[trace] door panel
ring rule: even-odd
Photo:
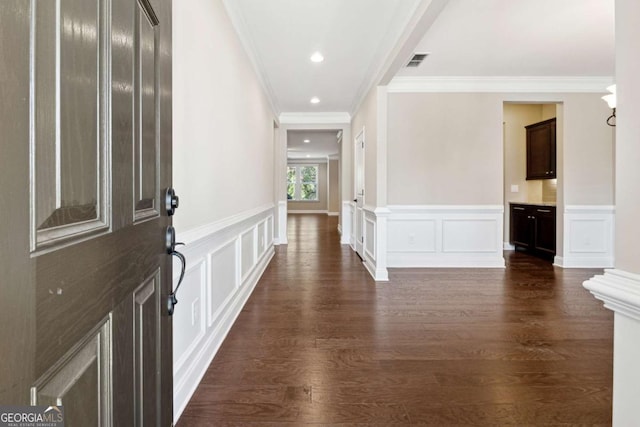
[[[0,399],[4,404],[63,404],[67,425],[172,425],[172,396],[171,323],[165,304],[171,289],[171,260],[165,249],[165,229],[171,222],[161,204],[161,190],[171,185],[171,0],[3,0],[0,4],[0,81],[3,98],[0,121],[3,132],[0,177],[12,177],[11,203],[0,194],[0,235],[12,242],[12,249],[0,264],[6,276],[0,307],[3,341],[17,344],[0,347],[1,368]]]
[[[34,131],[31,136],[30,150],[32,185],[31,189],[32,217],[32,251],[59,242],[65,242],[108,228],[109,203],[105,175],[109,149],[106,131],[106,101],[108,97],[103,63],[107,58],[106,25],[107,1],[58,0],[34,3],[32,31],[31,71],[34,78],[32,91]]]
[[[135,140],[135,220],[143,219],[160,215],[158,205],[154,197],[159,191],[157,171],[159,167],[159,153],[156,135],[156,99],[155,95],[156,79],[156,37],[157,19],[151,5],[145,2],[144,6],[140,4],[136,10],[136,61],[135,94],[136,101]]]
[[[159,418],[159,384],[154,373],[159,370],[160,344],[160,330],[159,326],[160,310],[160,271],[157,271],[153,276],[139,287],[134,293],[135,320],[134,329],[136,377],[135,381],[136,395],[135,408],[137,424],[143,426],[145,422],[151,425],[156,425]]]
[[[111,367],[110,360],[111,338],[110,330],[111,322],[108,318],[97,331],[90,334],[81,344],[77,346],[35,384],[32,389],[31,405],[64,405],[65,424],[70,425],[82,425],[103,426],[110,425],[110,415],[113,411],[111,399]]]

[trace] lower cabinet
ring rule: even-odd
[[[510,242],[518,249],[523,249],[535,255],[549,259],[555,255],[556,243],[556,210],[555,206],[523,204],[511,203],[510,214]]]

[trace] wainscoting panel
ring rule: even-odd
[[[375,216],[371,217],[368,213],[365,213],[364,229],[365,237],[365,246],[364,244],[365,253],[369,258],[375,262],[376,258],[376,253],[375,249],[376,237],[375,229],[376,225]]]
[[[189,284],[189,287],[182,285],[177,295],[178,301],[174,314],[174,325],[179,322],[180,326],[180,330],[176,332],[173,339],[174,349],[173,359],[174,361],[174,371],[181,371],[185,364],[197,345],[204,336],[206,328],[204,319],[207,282],[206,268],[207,264],[204,258],[193,261],[186,271],[183,284]]]
[[[220,247],[209,255],[209,279],[211,284],[208,301],[208,319],[207,326],[210,327],[222,313],[228,302],[240,285],[240,279],[238,258],[239,240],[235,239]]]
[[[256,241],[255,236],[255,231],[253,228],[242,234],[241,239],[241,266],[242,280],[247,276],[254,264],[255,260],[255,251],[256,253],[255,245]]]
[[[503,222],[503,207],[499,205],[457,206],[424,205],[416,206],[394,205],[389,207],[388,230],[387,267],[504,267],[502,226]]]
[[[182,249],[187,261],[187,271],[177,296],[179,302],[173,315],[174,395],[174,421],[177,421],[245,303],[274,254],[274,205],[254,209],[178,235],[178,240],[187,243]],[[180,272],[179,268],[174,268],[174,287]]]
[[[564,252],[555,258],[555,264],[565,268],[609,268],[614,266],[614,229],[615,207],[610,205],[600,206],[565,206],[564,213],[564,239],[563,244]]]
[[[496,226],[498,225],[496,219],[442,219],[442,251],[452,253],[476,253],[483,252],[496,253],[495,238],[497,234]]]
[[[339,226],[339,230],[341,237],[340,244],[349,244],[353,241],[351,240],[352,234],[353,202],[349,201],[342,201],[342,208],[341,223]]]
[[[436,246],[437,236],[436,238],[437,222],[434,220],[429,220],[413,219],[409,218],[401,221],[395,220],[390,220],[388,224],[388,252],[418,252],[432,253],[436,252]]]
[[[388,209],[384,208],[368,206],[364,206],[362,210],[364,215],[363,236],[364,260],[364,265],[371,275],[377,281],[388,281],[388,274],[386,261],[387,257],[387,221]]]

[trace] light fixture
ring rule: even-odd
[[[318,104],[320,101],[321,100],[317,97],[312,97],[310,101],[313,104]]]
[[[308,158],[312,157],[308,154],[305,156]]]
[[[310,140],[308,139],[306,139],[302,141],[305,143],[310,143]]]
[[[616,101],[617,103],[616,94],[616,84],[607,87],[607,91],[611,92],[611,93],[602,97],[602,99],[606,101],[608,105],[613,111],[611,115],[607,119],[606,123],[610,126],[615,127],[616,125]]]
[[[319,63],[323,61],[324,59],[323,55],[319,52],[316,51],[315,54],[314,52],[310,58],[311,61],[315,63]]]

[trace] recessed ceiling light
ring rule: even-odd
[[[320,99],[318,97],[314,97],[309,101],[313,104],[316,104],[320,102]]]
[[[306,139],[302,141],[305,143],[310,143],[310,140],[308,139]]]
[[[308,154],[305,156],[308,158],[312,157]]]
[[[319,52],[315,52],[310,58],[311,61],[317,63],[322,62],[324,59],[323,55]]]

